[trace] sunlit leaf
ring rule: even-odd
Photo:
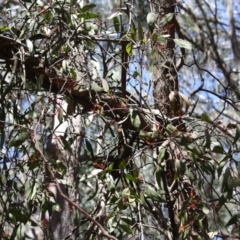
[[[107,80],[103,78],[101,79],[102,81],[102,85],[105,92],[109,92],[109,85]]]
[[[206,122],[211,122],[211,120],[207,113],[203,113],[201,116],[201,119]]]
[[[94,169],[89,173],[87,173],[83,174],[81,178],[80,177],[80,182],[84,181],[85,180],[96,176],[104,170],[100,169]]]
[[[96,83],[97,82],[92,82],[91,85],[91,89],[96,92],[101,92],[105,90]]]
[[[175,159],[175,169],[174,180],[176,180],[180,177],[181,171],[181,163],[179,159]]]
[[[58,119],[61,124],[63,121],[63,110],[61,107],[58,112]]]
[[[129,110],[130,114],[130,119],[132,124],[135,128],[139,129],[141,125],[141,120],[139,116],[139,115],[136,110],[132,109]]]
[[[129,42],[126,46],[126,51],[129,56],[133,55],[132,54],[132,42]]]
[[[174,15],[174,13],[169,13],[165,15],[164,15],[161,19],[159,23],[160,26],[164,26],[165,25],[172,20],[172,19]]]
[[[211,209],[208,205],[204,204],[204,206],[202,208],[203,213],[207,215],[207,213],[208,215]]]
[[[113,13],[106,19],[111,19],[118,16],[122,15],[122,12],[118,11],[117,11]]]
[[[192,49],[193,48],[192,43],[189,42],[189,41],[181,39],[173,39],[174,42],[180,47],[188,49]]]
[[[27,39],[26,42],[26,44],[30,53],[34,52],[33,51],[33,44],[31,40]]]
[[[0,26],[0,32],[9,31],[11,29],[7,26]]]
[[[25,227],[23,223],[22,223],[18,226],[16,234],[17,238],[17,240],[24,240],[25,238]]]

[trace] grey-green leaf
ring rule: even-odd
[[[102,85],[105,92],[109,92],[109,85],[107,80],[103,78],[102,79]]]
[[[130,119],[132,124],[135,128],[139,129],[141,125],[141,120],[138,114],[134,109],[130,109]]]
[[[180,25],[180,21],[178,20],[182,19],[182,20],[186,25],[189,28],[198,33],[202,32],[201,31],[197,24],[194,21],[187,13],[185,13],[178,15],[176,18],[179,22]]]
[[[193,48],[192,43],[189,42],[189,41],[181,39],[173,39],[174,42],[180,47],[188,49],[192,49]]]

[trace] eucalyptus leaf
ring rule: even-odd
[[[22,132],[15,138],[11,140],[9,145],[11,146],[18,147],[26,141],[29,137],[29,133],[25,131],[23,132]]]
[[[107,80],[103,78],[101,79],[102,81],[102,85],[105,92],[109,92],[109,85]]]
[[[192,49],[193,48],[192,43],[189,42],[189,41],[181,39],[173,39],[174,42],[180,47],[188,49]]]
[[[177,15],[176,19],[178,20],[180,25],[181,25],[181,21],[179,21],[180,19],[185,23],[189,30],[190,29],[191,29],[196,32],[199,33],[202,31],[200,29],[194,20],[185,12],[185,13]]]
[[[132,109],[129,109],[130,115],[130,119],[132,124],[135,128],[139,129],[141,125],[141,120],[139,115],[136,110]]]

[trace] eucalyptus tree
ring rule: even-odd
[[[149,11],[144,18],[138,17],[134,1],[116,2],[110,14],[104,14],[93,4],[75,0],[67,1],[62,0],[46,1],[23,0],[18,2],[8,0],[2,8],[2,16],[0,41],[1,77],[0,119],[1,177],[1,237],[7,239],[104,239],[209,239],[218,234],[234,238],[239,236],[238,216],[230,205],[237,207],[239,203],[239,177],[238,162],[240,129],[235,121],[224,111],[226,107],[239,111],[236,102],[239,97],[237,87],[238,69],[237,28],[232,5],[228,0],[228,21],[218,22],[219,5],[198,0],[188,5],[175,1],[149,1]],[[228,51],[232,50],[236,66],[225,63],[224,48],[218,42],[225,38],[232,44]],[[205,93],[211,94],[222,102],[212,106],[217,111],[207,114],[207,107],[201,104],[202,98],[209,97]],[[191,76],[202,84],[196,86],[193,80],[186,81],[186,76]],[[217,68],[212,71],[208,67],[207,62]],[[210,79],[213,85],[205,85]],[[221,219],[223,212],[226,219]]]

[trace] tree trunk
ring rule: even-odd
[[[178,84],[177,73],[175,69],[174,48],[175,46],[174,41],[168,40],[166,46],[163,46],[163,50],[159,45],[154,45],[154,49],[157,53],[161,52],[161,54],[155,54],[156,58],[153,61],[152,74],[154,85],[154,94],[156,105],[166,116],[171,116],[171,111],[169,103],[169,95],[171,91],[178,91]],[[159,21],[167,14],[174,13],[175,5],[174,6],[175,1],[159,1],[163,3],[154,5],[155,10],[159,15],[158,17]],[[165,27],[171,26],[168,31],[170,35],[170,39],[174,39],[175,31],[175,27],[170,25],[174,23],[174,17]],[[159,29],[155,32],[160,36],[163,29]],[[164,56],[164,59],[161,57]]]
[[[83,134],[83,126],[81,116],[73,117],[70,119],[73,123],[72,128],[74,128],[70,130],[66,140],[70,142],[70,138],[75,138],[75,141],[70,145],[71,151],[64,149],[64,143],[60,140],[64,135],[69,127],[69,122],[66,121],[60,124],[57,114],[54,118],[54,123],[53,125],[54,133],[51,135],[50,140],[47,146],[47,153],[53,160],[57,161],[61,161],[66,169],[66,174],[64,178],[65,183],[60,185],[63,193],[71,200],[75,203],[79,204],[78,184],[79,180],[79,175],[78,175],[80,166],[79,161],[79,155],[81,151],[81,147]],[[64,239],[70,237],[67,239],[76,239],[75,236],[77,236],[77,227],[74,222],[73,215],[73,207],[61,196],[53,184],[50,188],[53,193],[54,193],[56,202],[59,206],[59,211],[53,211],[52,215],[49,218],[49,229],[48,229],[53,240]],[[68,103],[64,102],[58,106],[62,106],[64,112],[67,111],[67,104]]]
[[[167,31],[170,36],[165,46],[154,45],[153,48],[155,58],[152,62],[152,76],[154,88],[155,105],[167,118],[163,124],[170,124],[175,126],[180,131],[185,132],[186,128],[181,119],[182,111],[173,111],[172,107],[169,105],[170,100],[169,96],[171,92],[179,92],[178,83],[178,78],[177,71],[178,67],[175,60],[175,44],[173,40],[175,37],[175,33],[177,24],[175,20],[175,11],[176,1],[162,0],[156,4],[152,3],[152,10],[158,14],[158,20],[160,21],[167,14],[174,14],[172,20],[160,28],[157,23],[155,32],[159,36]],[[167,206],[171,228],[172,236],[168,236],[168,239],[193,239],[194,236],[201,234],[201,229],[195,224],[194,219],[195,215],[202,211],[195,209],[194,211],[184,212],[184,206],[192,201],[196,201],[197,202],[200,197],[194,190],[194,186],[185,174],[181,174],[177,181],[175,178],[177,165],[176,161],[178,161],[177,156],[181,155],[181,151],[178,145],[174,141],[170,141],[166,149],[165,159],[165,167],[161,171],[161,175],[162,185],[166,193],[165,195],[167,203]],[[179,215],[187,214],[185,223]],[[176,96],[175,104],[180,107],[180,101]],[[168,119],[179,116],[179,120],[169,121]],[[208,235],[204,235],[203,239],[208,239]],[[206,219],[203,222],[207,228]],[[191,229],[190,234],[185,231]]]

